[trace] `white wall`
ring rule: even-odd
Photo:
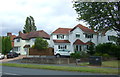
[[[16,50],[15,52],[22,54],[20,55],[26,55],[26,53],[24,49],[25,44],[26,45],[30,45],[31,48],[34,44],[35,40],[35,38],[31,38],[29,41],[25,40],[24,40],[20,38],[20,42],[17,42],[17,39],[14,40],[14,47],[20,47],[20,51],[17,52]],[[43,40],[47,40],[47,41],[50,47],[50,40],[46,39]]]

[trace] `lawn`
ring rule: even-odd
[[[118,74],[118,69],[106,68],[100,68],[86,67],[78,67],[64,66],[58,66],[44,65],[39,65],[27,64],[23,64],[9,63],[2,63],[1,65],[5,66],[18,67],[28,68],[39,69],[45,69],[54,70],[67,71],[81,72],[86,72],[97,73],[110,74]]]
[[[120,63],[120,61],[116,60],[112,60],[114,61],[104,61],[102,62],[102,66],[100,67],[111,67],[118,68],[118,63]],[[87,62],[83,63],[78,64],[81,66],[89,66],[89,63]]]

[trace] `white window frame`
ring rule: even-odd
[[[58,45],[58,49],[67,49],[67,45]]]
[[[57,39],[65,39],[65,35],[59,34],[58,36],[57,34]]]

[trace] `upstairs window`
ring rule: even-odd
[[[76,33],[76,38],[80,38],[80,34],[78,33]]]
[[[118,39],[114,36],[108,36],[108,41],[116,41]]]
[[[64,39],[64,35],[57,35],[57,39]]]
[[[19,39],[18,37],[17,42],[20,42],[20,38]]]
[[[85,34],[85,38],[93,38],[93,34]]]
[[[29,43],[29,40],[26,40],[27,43]]]

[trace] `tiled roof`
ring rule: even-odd
[[[59,28],[52,33],[56,34],[67,34],[73,29],[69,28]]]
[[[84,26],[80,24],[76,25],[71,31],[72,31],[78,27],[84,32],[89,33],[97,33],[95,31]]]
[[[84,26],[80,24],[77,25],[73,28],[59,28],[52,33],[57,34],[67,34],[72,31],[78,27],[84,32],[87,33],[97,33],[95,31]]]
[[[40,30],[39,31],[35,31],[27,33],[23,34],[25,33],[20,33],[19,36],[18,36],[15,38],[20,38],[25,39],[27,39],[25,40],[38,37],[47,38],[45,39],[50,39],[50,35],[45,32],[46,31]]]
[[[53,40],[55,44],[56,43],[70,43],[69,40]]]
[[[85,43],[78,39],[72,44],[79,45],[85,45]]]
[[[93,45],[94,43],[89,41],[84,44],[88,45]]]

